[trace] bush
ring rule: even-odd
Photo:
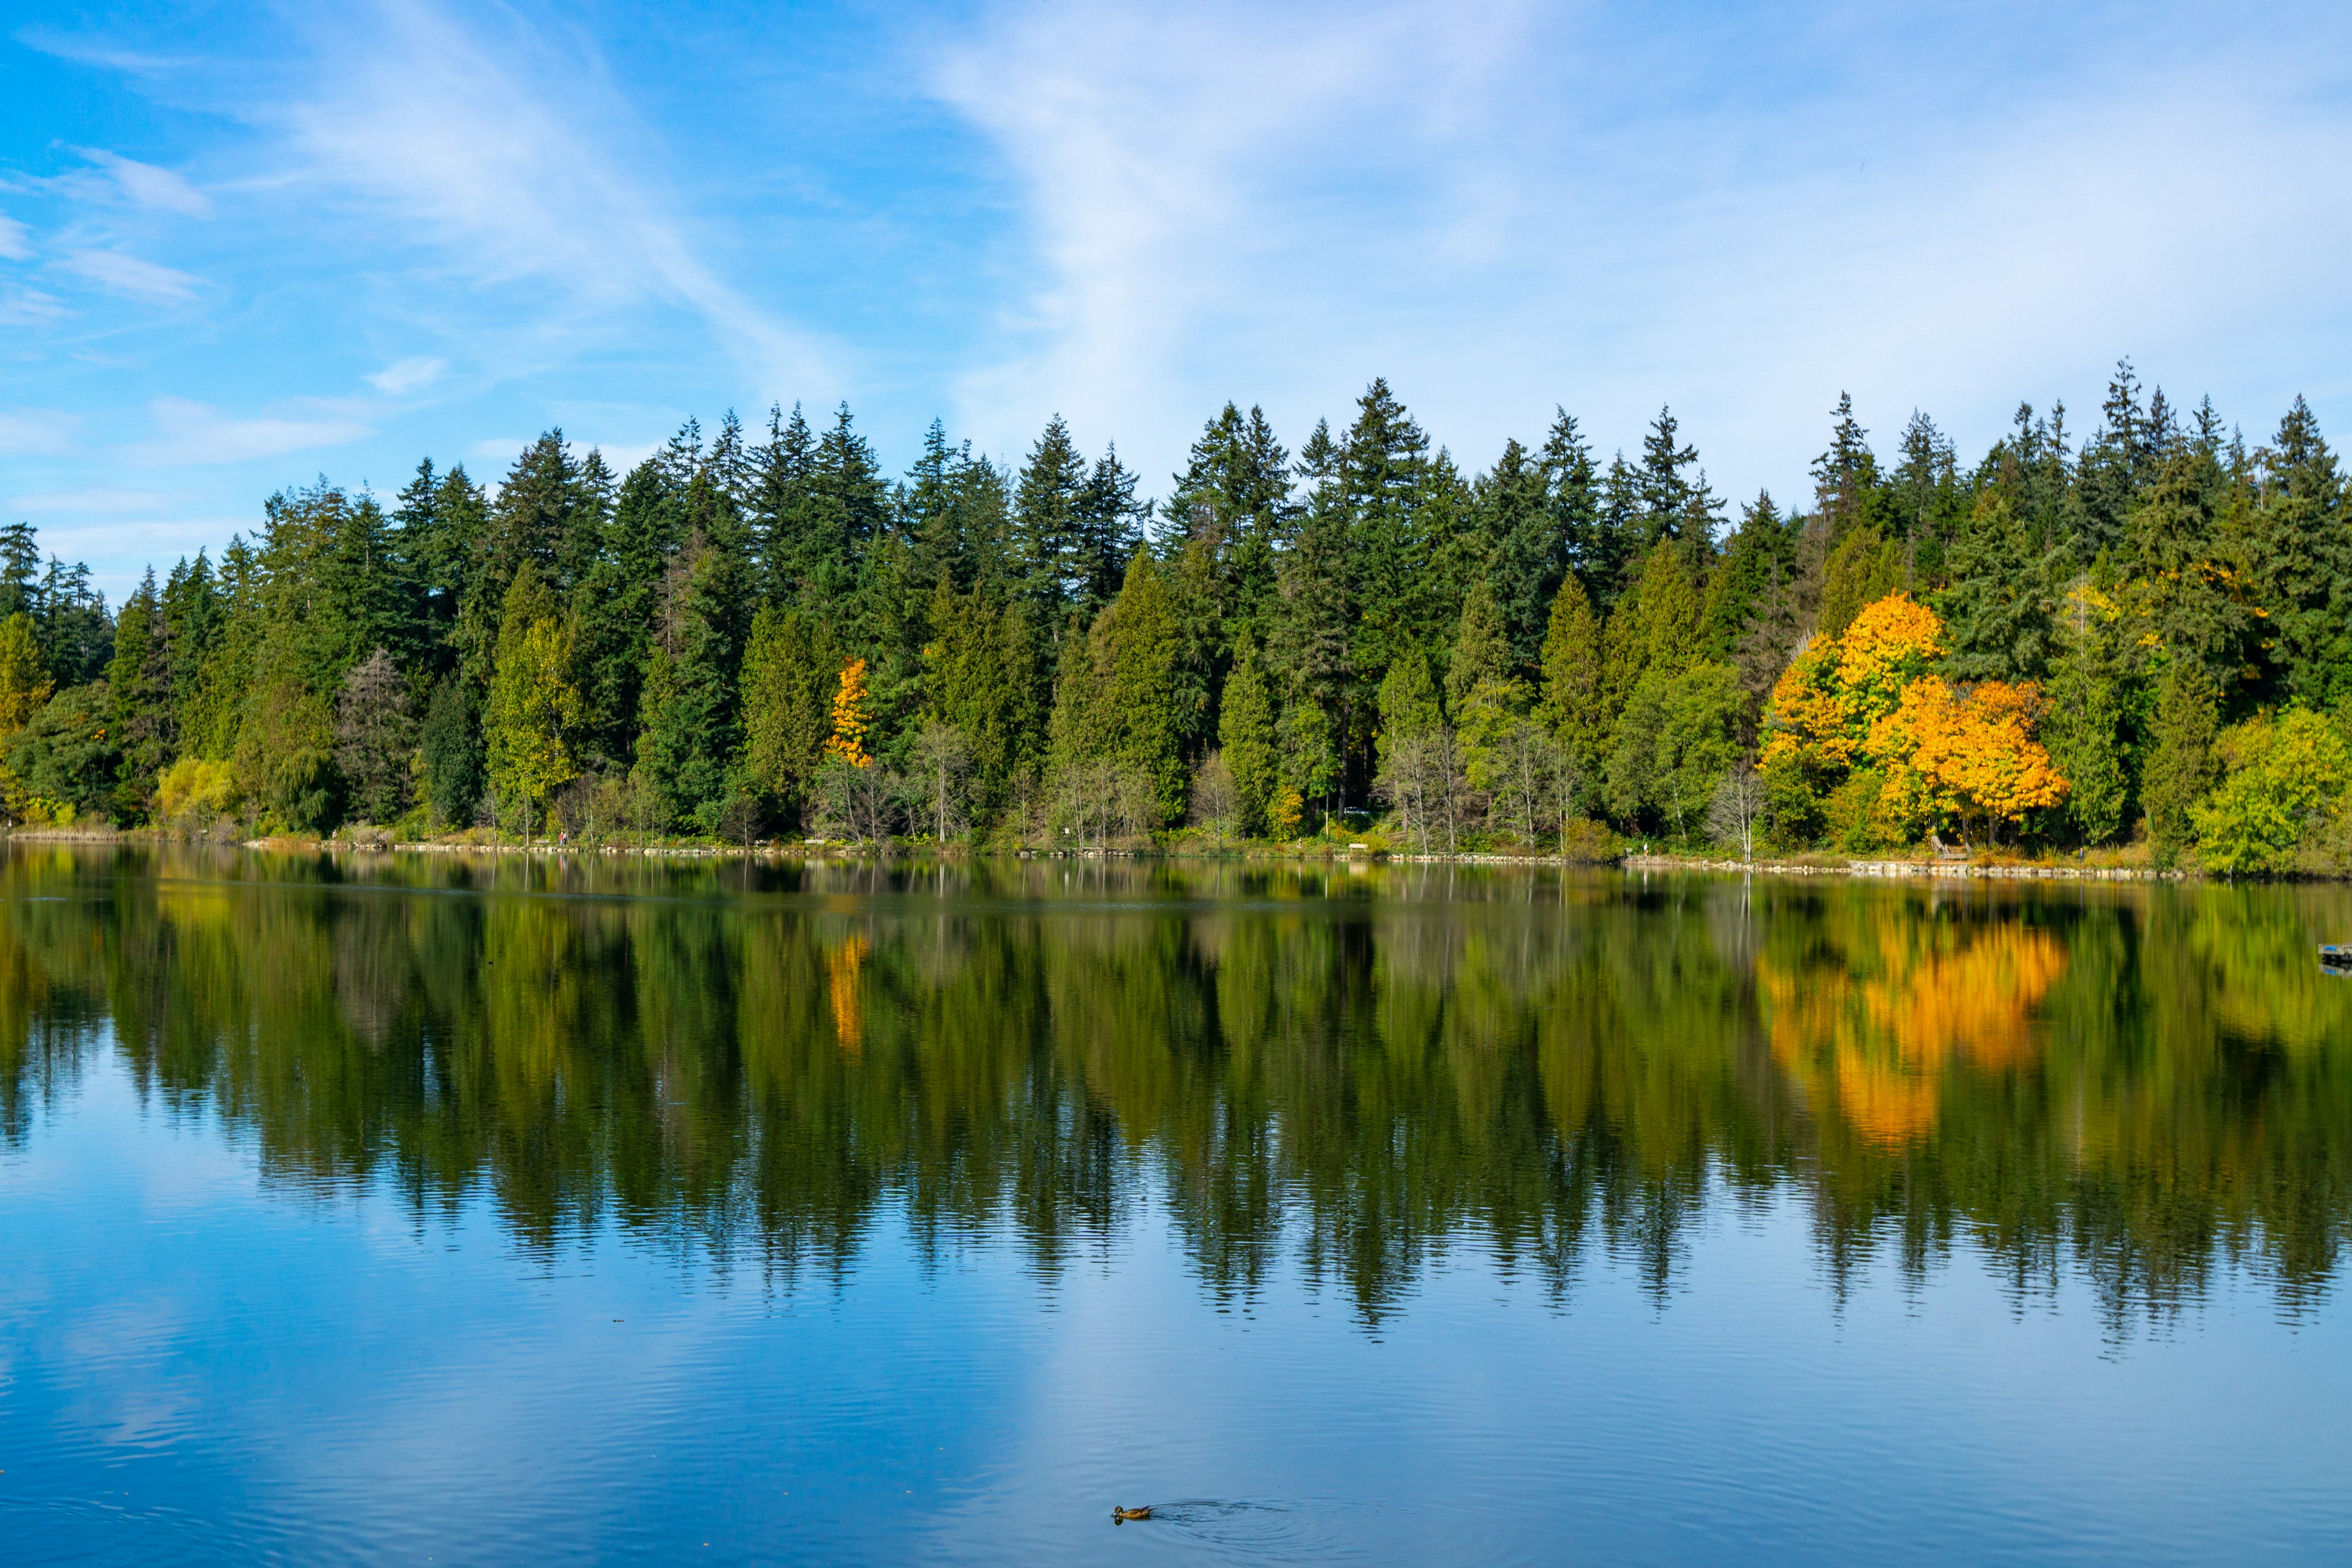
[[[2227,873],[2265,873],[2296,869],[2306,836],[2326,828],[2326,809],[2352,776],[2352,749],[2328,720],[2309,711],[2293,710],[2278,716],[2262,715],[2221,731],[2213,747],[2224,768],[2222,779],[2206,800],[2191,807],[2189,814],[2199,841],[2200,859],[2208,868]]]
[[[163,770],[158,776],[155,808],[159,821],[205,824],[231,813],[237,803],[238,795],[234,767],[227,760],[208,760],[191,755],[181,758]]]

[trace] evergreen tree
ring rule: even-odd
[[[1281,759],[1273,703],[1254,647],[1245,642],[1237,650],[1233,671],[1226,683],[1220,714],[1219,744],[1225,763],[1231,770],[1239,799],[1243,833],[1252,837],[1266,832],[1265,812],[1280,786]]]
[[[2191,810],[2210,790],[2216,777],[2213,744],[2218,729],[2219,687],[2203,663],[2191,656],[2170,659],[2160,680],[2148,753],[2141,786],[2141,796],[2157,864],[2170,867],[2192,841]]]
[[[1446,669],[1445,687],[1449,705],[1457,710],[1480,681],[1506,679],[1511,676],[1514,662],[1505,635],[1498,605],[1485,576],[1474,583],[1463,604]]]
[[[1114,444],[1095,465],[1078,496],[1074,511],[1074,601],[1087,616],[1120,593],[1130,563],[1144,542],[1144,523],[1150,512],[1150,505],[1136,499],[1137,477],[1120,463]]]
[[[405,682],[387,650],[379,647],[346,673],[337,704],[336,766],[344,783],[350,806],[363,820],[383,825],[399,817],[407,805],[409,762],[415,739]]]
[[[478,723],[468,693],[455,673],[442,678],[434,689],[421,734],[421,749],[425,762],[429,800],[434,818],[446,829],[459,829],[472,825],[482,790],[482,747]]]
[[[1559,742],[1584,779],[1596,779],[1607,728],[1601,706],[1601,656],[1600,626],[1580,583],[1571,576],[1564,581],[1552,605],[1543,657],[1545,706]]]
[[[1494,468],[1478,481],[1474,497],[1482,532],[1492,542],[1481,581],[1489,586],[1498,611],[1511,670],[1533,668],[1539,659],[1551,604],[1569,568],[1572,508],[1559,503],[1547,463],[1510,439]],[[1571,450],[1576,445],[1572,421],[1553,434]],[[1586,460],[1586,489],[1590,489],[1590,459]]]
[[[1814,459],[1811,469],[1816,488],[1816,507],[1835,540],[1842,540],[1850,530],[1876,523],[1884,508],[1876,459],[1867,443],[1867,433],[1854,417],[1850,395],[1842,392],[1833,417],[1834,421],[1830,447]]]
[[[115,652],[107,674],[119,767],[112,810],[119,820],[134,821],[146,816],[153,797],[156,776],[173,755],[175,721],[169,635],[152,567],[116,620]]]
[[[2047,559],[2034,553],[2025,525],[2006,496],[1996,490],[1979,496],[1967,526],[1951,551],[1952,584],[1935,598],[1936,608],[1945,620],[1950,670],[1959,680],[2040,680],[2048,668],[2053,641],[2052,574],[2062,567],[2063,552],[2054,549]]]
[[[788,816],[797,816],[808,805],[832,724],[831,704],[843,659],[828,626],[801,612],[768,605],[758,611],[745,651],[740,676],[745,770],[754,788]]]
[[[666,571],[642,695],[643,729],[635,746],[636,772],[660,821],[715,834],[729,797],[731,768],[740,749],[735,697],[740,658],[730,641],[733,564],[722,549],[705,539],[698,529]]]
[[[1089,474],[1064,420],[1056,414],[1039,438],[1019,477],[1013,495],[1013,568],[1020,593],[1048,624],[1057,624],[1080,585],[1081,511]]]

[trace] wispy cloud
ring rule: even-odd
[[[367,382],[387,396],[397,396],[424,388],[440,378],[448,369],[446,360],[433,357],[411,357],[394,363],[365,377]]]
[[[578,34],[530,27],[518,17],[494,41],[424,0],[383,0],[366,14],[363,38],[323,16],[313,19],[316,69],[306,74],[304,93],[246,112],[282,138],[298,183],[358,205],[393,229],[436,248],[439,263],[486,283],[553,284],[575,317],[651,301],[680,306],[702,318],[720,347],[779,385],[824,384],[821,353],[808,334],[756,306],[703,260],[686,220],[665,197],[656,142]]]
[[[0,294],[0,325],[37,326],[52,324],[67,317],[69,313],[64,304],[54,296],[34,289],[14,289]]]
[[[156,436],[130,449],[134,459],[152,466],[229,464],[348,443],[370,435],[369,427],[356,419],[336,416],[304,417],[288,416],[233,416],[208,404],[167,395],[154,399],[147,405]]]
[[[0,258],[12,259],[27,259],[32,254],[29,239],[29,232],[26,226],[4,214],[0,214]]]
[[[78,421],[66,413],[42,408],[0,408],[0,453],[30,456],[55,455],[71,450]]]
[[[2307,35],[2293,52],[2190,13],[2141,17],[2126,43],[2095,18],[2044,28],[2035,63],[1996,58],[1971,16],[1792,10],[1768,29],[1734,12],[1687,15],[1673,29],[1609,12],[1503,5],[1477,16],[1420,1],[1333,7],[1134,6],[1054,0],[989,9],[935,61],[934,89],[994,141],[1017,187],[1036,282],[1009,299],[993,355],[963,381],[962,416],[992,447],[1018,448],[1054,407],[1070,410],[1083,436],[1173,464],[1181,437],[1225,395],[1264,399],[1292,433],[1385,373],[1438,435],[1483,463],[1509,434],[1531,437],[1562,400],[1612,445],[1671,400],[1724,484],[1794,481],[1841,386],[1851,386],[1885,433],[1919,402],[1988,437],[2014,401],[2131,353],[2181,390],[2274,375],[2301,351],[2249,342],[2245,325],[2324,295],[2352,231],[2352,130]],[[2185,189],[2229,191],[2227,222],[2177,222]]]
[[[70,251],[59,264],[63,268],[109,291],[131,300],[155,303],[180,303],[192,300],[204,280],[193,275],[116,251],[87,248]]]
[[[109,174],[119,190],[134,204],[201,218],[212,216],[211,199],[177,172],[145,163],[101,149],[76,148],[76,153]]]

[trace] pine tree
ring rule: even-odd
[[[443,678],[434,689],[420,738],[425,770],[429,802],[435,820],[446,830],[471,826],[482,790],[482,742],[471,700],[461,680],[453,673]]]
[[[2259,481],[2248,506],[2247,571],[2264,611],[2271,640],[2263,695],[2273,700],[2294,700],[2318,711],[2330,709],[2352,695],[2352,542],[2343,479],[2306,402],[2297,395],[2272,444],[2254,455]]]
[[[1539,659],[1550,605],[1569,567],[1571,509],[1557,504],[1547,464],[1510,439],[1494,468],[1478,481],[1474,497],[1481,531],[1491,542],[1483,577],[1498,608],[1511,670],[1531,669]],[[1564,434],[1556,429],[1554,437],[1574,447],[1572,421]]]
[[[1696,463],[1696,447],[1677,444],[1678,426],[1669,408],[1663,406],[1644,437],[1636,484],[1639,504],[1635,549],[1645,557],[1658,542],[1682,538],[1696,489],[1682,471]]]
[[[174,752],[175,721],[169,635],[152,567],[117,617],[115,652],[107,672],[115,742],[120,753],[113,810],[120,820],[138,820],[150,813],[157,776]]]
[[[336,764],[345,784],[349,806],[361,819],[380,824],[394,821],[407,806],[408,763],[415,739],[405,683],[386,649],[379,648],[347,672],[337,702]]]
[[[1952,584],[1934,599],[1945,622],[1951,672],[1960,680],[2039,681],[2047,671],[2053,647],[2053,574],[2063,570],[2063,551],[2053,549],[2047,557],[2035,554],[2024,523],[2005,496],[1996,490],[1979,496],[1967,526],[1949,553]]]
[[[808,805],[833,721],[831,706],[844,661],[826,625],[799,612],[768,605],[757,613],[740,676],[745,769],[754,787],[785,815],[795,816]]]
[[[1446,667],[1445,688],[1449,706],[1457,710],[1480,681],[1507,679],[1512,674],[1513,663],[1496,598],[1483,576],[1474,583],[1464,602]]]
[[[1581,584],[1572,576],[1564,581],[1552,605],[1543,656],[1545,709],[1559,742],[1585,779],[1596,778],[1607,726],[1601,709],[1601,656],[1600,626]]]
[[[1231,770],[1240,801],[1241,830],[1247,837],[1266,832],[1265,812],[1280,785],[1281,766],[1274,706],[1254,647],[1245,642],[1237,649],[1233,671],[1226,683],[1220,712],[1219,745],[1226,765]]]
[[[2121,616],[2111,599],[2089,581],[2082,579],[2072,586],[2057,625],[2058,650],[2051,664],[2041,738],[2059,773],[2070,782],[2064,811],[2084,843],[2095,846],[2111,841],[2123,830],[2129,801],[2124,699],[2114,627]]]
[[[1021,595],[1051,624],[1058,622],[1079,585],[1080,510],[1089,475],[1065,422],[1057,413],[1041,435],[1019,477],[1013,496],[1014,570]]]
[[[730,794],[730,773],[740,750],[736,686],[740,662],[729,635],[734,615],[734,562],[697,531],[666,569],[641,698],[642,730],[635,745],[635,769],[656,817],[666,824],[684,824],[698,831],[713,834]]]
[[[1120,463],[1114,444],[1095,465],[1078,496],[1074,511],[1074,601],[1087,616],[1120,593],[1130,563],[1144,542],[1144,522],[1150,513],[1150,504],[1137,500],[1137,477]]]
[[[2171,659],[2158,686],[2158,698],[2151,731],[2151,745],[2141,783],[2141,796],[2157,865],[2169,868],[2192,841],[2191,809],[2204,797],[2217,776],[2212,749],[2218,727],[2219,688],[2202,662],[2191,656]]]
[[[1642,668],[1676,672],[1701,659],[1704,650],[1699,639],[1701,605],[1685,566],[1684,553],[1663,541],[1651,552],[1640,585],[1637,606],[1643,645]]]
[[[1814,459],[1811,471],[1816,484],[1816,508],[1828,525],[1833,539],[1842,540],[1850,530],[1876,522],[1883,506],[1876,460],[1867,443],[1867,433],[1854,417],[1850,395],[1842,392],[1836,409],[1830,447]]]

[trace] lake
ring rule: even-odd
[[[21,845],[0,850],[0,1550],[9,1563],[971,1562],[2345,1561],[2352,1549],[2352,1329],[2343,1300],[2352,1198],[2352,983],[2321,973],[2315,944],[2352,938],[2352,891],[2336,887],[1864,883],[1470,869],[1025,861],[938,866],[365,857]]]

